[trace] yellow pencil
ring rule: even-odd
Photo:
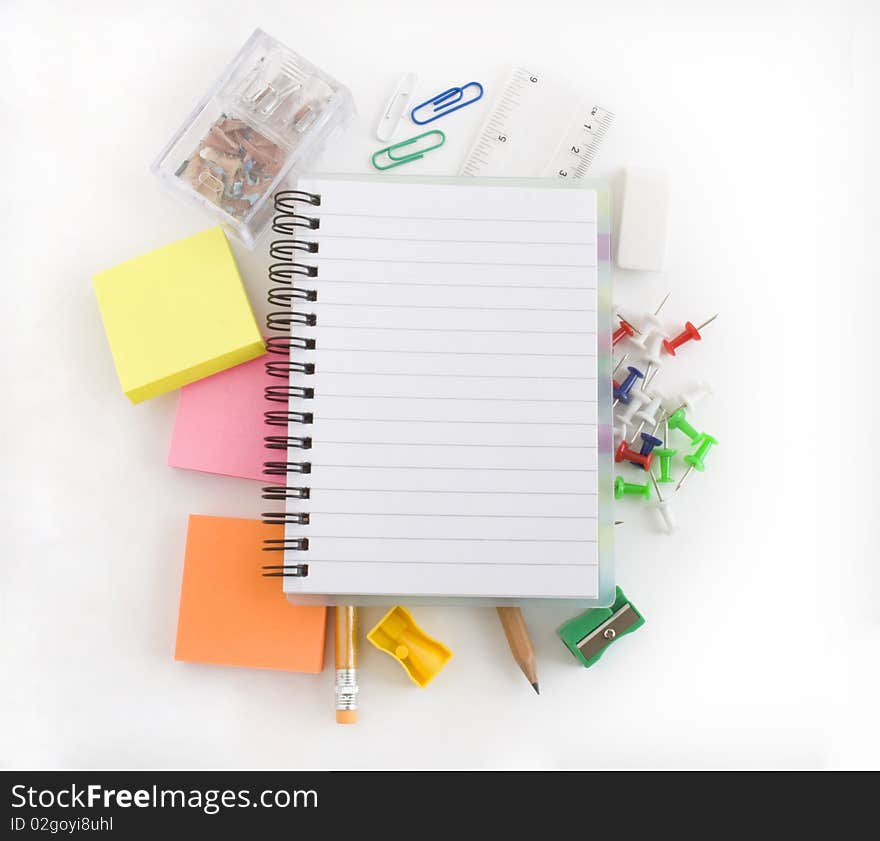
[[[336,722],[342,724],[351,724],[357,722],[357,698],[358,694],[357,673],[357,612],[355,606],[336,606],[335,614]]]

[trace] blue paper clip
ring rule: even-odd
[[[414,107],[411,111],[410,115],[413,122],[419,125],[423,125],[440,118],[475,102],[483,97],[483,87],[479,82],[471,81],[460,87],[453,87]],[[420,109],[431,107],[433,115],[421,120],[417,115]],[[470,88],[474,88],[478,91],[477,95],[465,100],[463,99],[465,91]]]
[[[431,130],[376,151],[372,156],[371,160],[373,165],[377,170],[384,171],[422,158],[426,153],[442,146],[446,139],[445,134],[439,130]],[[395,151],[413,144],[422,139],[436,134],[440,139],[432,145],[414,150],[402,155],[394,155]],[[376,159],[385,154],[390,162],[386,165],[380,165]]]

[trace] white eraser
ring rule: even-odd
[[[667,174],[661,171],[639,168],[626,168],[624,172],[621,217],[617,248],[617,265],[626,269],[658,271],[662,270],[665,256],[670,190]]]

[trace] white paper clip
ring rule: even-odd
[[[384,141],[391,140],[396,132],[403,118],[407,112],[418,82],[418,76],[413,73],[407,73],[402,77],[385,107],[376,132],[378,139]]]

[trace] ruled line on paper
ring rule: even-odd
[[[419,265],[460,265],[483,266],[503,266],[519,268],[565,268],[574,269],[597,268],[597,263],[586,263],[564,264],[555,263],[549,264],[545,263],[507,262],[473,261],[427,260],[398,260],[386,258],[340,257],[335,257],[323,255],[317,255],[313,258],[305,258],[324,261],[341,262],[359,262],[363,263],[398,264],[409,263]]]
[[[319,279],[322,286],[326,284],[353,284],[357,285],[400,286],[443,287],[459,288],[504,289],[508,288],[523,289],[583,291],[595,291],[596,286],[581,285],[575,286],[551,286],[524,284],[491,284],[469,283],[429,282],[405,281],[348,280],[327,278],[322,274]]]
[[[387,469],[394,470],[430,470],[435,471],[448,470],[492,472],[565,473],[594,473],[599,469],[594,467],[584,468],[540,468],[518,467],[493,467],[471,466],[461,467],[424,465],[420,466],[400,465],[378,465],[319,463],[311,462],[312,468],[312,475],[318,470],[324,468],[364,469],[377,470]]]
[[[490,334],[541,335],[570,335],[587,336],[596,335],[596,331],[587,330],[583,331],[563,331],[551,330],[497,329],[447,328],[425,327],[387,327],[368,325],[356,325],[319,323],[319,327],[327,329],[358,330],[367,330],[422,333],[427,332],[456,333]],[[400,353],[406,353],[410,351],[394,351]]]
[[[319,420],[367,422],[403,422],[408,424],[415,423],[463,424],[500,425],[534,425],[546,427],[551,426],[573,426],[594,427],[598,425],[593,422],[569,422],[517,421],[508,420],[500,421],[464,420],[456,419],[452,420],[438,419],[434,418],[430,419],[373,418],[343,417],[320,415]]]
[[[347,394],[324,391],[316,391],[315,399],[326,397],[354,399],[413,400],[429,400],[463,402],[477,401],[482,402],[548,403],[581,404],[595,405],[597,401],[593,399],[568,399],[534,398],[466,397],[455,397],[431,395],[427,396],[366,394]]]
[[[324,232],[319,229],[317,234],[309,234],[319,242],[327,240],[362,240],[379,241],[457,244],[501,245],[556,246],[561,245],[595,247],[596,242],[575,241],[511,240],[455,239],[418,237],[371,236],[364,236],[329,233]]]
[[[522,515],[500,514],[477,514],[427,513],[423,514],[392,512],[369,512],[365,511],[355,512],[346,512],[340,511],[326,512],[310,509],[310,515],[334,516],[401,517],[424,517],[490,519],[500,519],[523,520]],[[530,515],[528,519],[558,519],[569,520],[588,519],[593,520],[598,519],[597,515]]]
[[[323,302],[319,300],[315,302],[319,309],[334,307],[355,307],[359,309],[366,308],[453,310],[459,311],[524,312],[537,313],[541,312],[554,313],[560,312],[589,314],[597,312],[593,309],[524,307],[501,307],[479,306],[394,304],[382,303],[336,302]]]
[[[586,568],[597,567],[598,563],[594,561],[586,561],[575,563],[522,561],[505,560],[500,562],[495,561],[479,560],[479,566],[532,566],[544,569],[555,567],[571,567]],[[422,563],[433,566],[467,566],[472,567],[476,564],[472,561],[453,561],[432,559],[428,561],[421,561],[413,559],[402,561],[383,559],[381,564],[418,564]],[[333,559],[321,557],[320,563],[367,564],[375,567],[376,561],[369,560]],[[591,540],[586,542],[596,544],[598,540]]]
[[[367,493],[431,493],[465,495],[502,495],[567,496],[598,496],[598,492],[586,491],[509,491],[505,490],[499,491],[486,491],[466,489],[444,490],[400,488],[390,489],[343,487],[332,487],[310,484],[310,489],[314,491],[333,491]]]
[[[327,351],[369,353],[392,353],[401,355],[412,354],[428,354],[462,356],[518,357],[536,357],[545,358],[562,357],[585,358],[595,358],[596,354],[557,354],[494,352],[482,352],[417,350],[408,350],[353,348],[329,347],[322,344],[320,350]]]
[[[320,214],[321,218],[327,217],[342,218],[363,218],[397,220],[416,220],[453,222],[483,222],[496,223],[519,222],[527,224],[545,224],[552,225],[567,224],[590,225],[594,227],[598,224],[594,220],[574,219],[550,219],[546,218],[530,219],[518,218],[461,217],[435,216],[424,216],[413,214],[407,216],[376,214],[336,213],[329,210],[325,211],[322,207]]]
[[[398,372],[368,371],[341,371],[321,368],[316,374],[320,375],[369,376],[394,377],[440,377],[470,379],[498,379],[521,380],[537,380],[542,382],[550,380],[561,380],[588,381],[597,380],[595,376],[576,377],[572,376],[538,376],[502,375],[490,374],[482,375],[478,374],[432,373]]]

